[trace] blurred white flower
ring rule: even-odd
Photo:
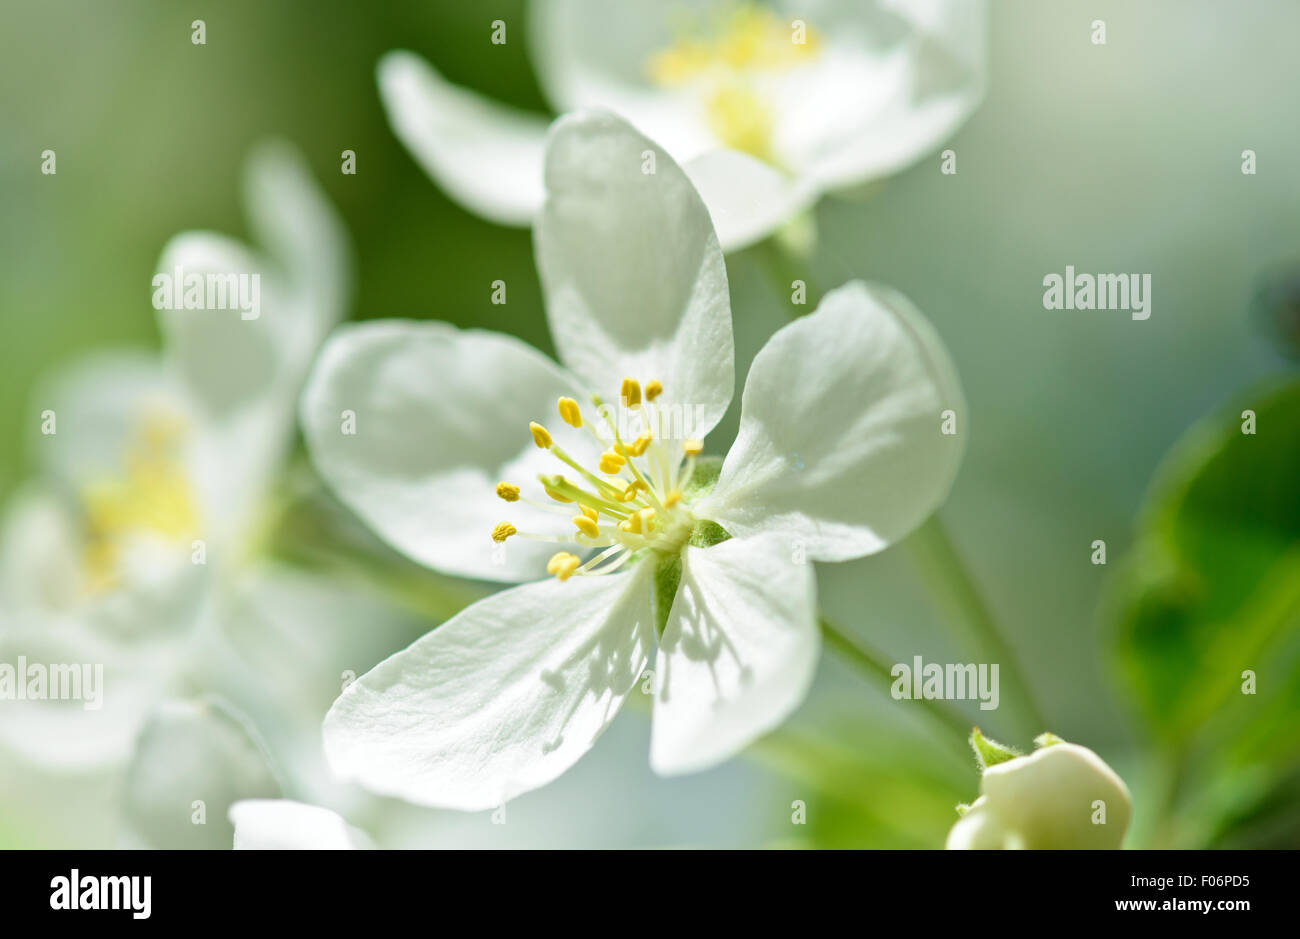
[[[229,818],[235,829],[233,847],[238,850],[355,850],[375,847],[369,836],[348,824],[340,815],[330,809],[285,799],[249,799],[234,803],[229,809]]]
[[[0,579],[3,590],[0,662],[23,654],[29,661],[105,664],[105,705],[89,711],[79,701],[27,701],[0,708],[0,743],[36,765],[72,770],[124,764],[148,711],[166,694],[182,691],[191,672],[206,665],[205,633],[240,587],[259,536],[259,520],[269,488],[293,442],[296,398],[316,347],[342,314],[348,287],[348,253],[341,225],[298,154],[284,144],[269,144],[250,158],[245,179],[246,210],[264,255],[221,235],[196,231],[177,236],[163,250],[159,271],[260,276],[262,314],[245,320],[238,309],[160,309],[163,354],[99,353],[68,368],[34,395],[35,413],[49,412],[48,432],[33,439],[40,472],[11,506],[0,534]]]
[[[552,335],[566,370],[510,336],[396,320],[343,327],[327,342],[303,395],[302,425],[314,464],[341,499],[399,551],[440,571],[496,581],[535,579],[544,569],[556,579],[515,587],[480,601],[365,675],[341,695],[324,722],[326,756],[337,773],[382,793],[429,805],[470,810],[488,808],[555,779],[588,750],[638,683],[656,647],[651,763],[663,775],[698,770],[722,761],[783,720],[805,696],[819,653],[812,560],[843,560],[882,550],[930,514],[945,497],[960,461],[963,439],[940,434],[941,411],[963,407],[957,376],[935,332],[905,299],[891,291],[854,282],[829,294],[814,313],[781,329],[755,358],[743,393],[739,437],[720,468],[700,459],[701,440],[730,406],[734,383],[732,329],[724,259],[703,202],[673,159],[616,116],[588,112],[557,121],[546,152],[547,197],[536,228],[537,253]],[[554,406],[561,420],[554,435],[534,420]],[[647,150],[658,153],[655,173],[642,172]]]
[[[845,190],[900,170],[933,151],[967,119],[983,93],[985,8],[982,0],[785,0],[768,4],[712,0],[612,4],[602,0],[549,0],[529,6],[529,48],[544,90],[557,114],[594,107],[613,110],[664,147],[684,169],[707,204],[724,251],[736,250],[761,239],[827,192]],[[395,132],[439,185],[466,208],[500,224],[530,226],[543,200],[542,157],[547,121],[450,83],[418,55],[398,51],[385,56],[378,69],[380,91]]]
[[[1029,756],[1020,756],[986,767],[981,784],[981,795],[950,830],[946,845],[947,849],[1118,849],[1122,844],[1131,816],[1131,798],[1124,782],[1094,751],[1072,743],[1056,742],[1042,746]]]

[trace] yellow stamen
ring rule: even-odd
[[[497,543],[503,543],[510,537],[517,534],[517,528],[512,524],[508,522],[502,522],[493,529],[492,536],[493,541]]]
[[[624,406],[629,408],[639,406],[641,402],[641,388],[638,382],[632,378],[628,377],[623,380],[621,390],[621,398]]]
[[[559,397],[557,404],[558,410],[561,417],[567,424],[575,428],[582,428],[583,422],[579,406],[575,399],[567,397]]]
[[[499,482],[496,488],[496,495],[507,502],[514,502],[519,500],[521,491],[520,487],[504,482]]]
[[[621,471],[626,462],[624,457],[611,449],[604,452],[601,456],[598,464],[600,471],[609,475],[616,475]]]
[[[704,445],[703,441],[696,439],[689,439],[683,442],[683,451],[687,457],[698,457],[702,452]]]
[[[560,552],[551,557],[547,565],[547,573],[555,576],[562,582],[568,580],[582,563],[577,556],[566,552]]]
[[[627,446],[632,456],[639,457],[643,455],[648,447],[653,438],[652,431],[646,430],[641,433],[632,443]]]
[[[599,529],[595,521],[590,518],[585,514],[581,514],[571,518],[579,532],[592,538],[599,537]]]
[[[593,521],[598,520],[599,514],[598,510],[589,506],[584,505],[580,506],[580,510],[585,516]]]
[[[677,490],[671,490],[665,497],[663,501],[665,508],[670,508],[680,502],[682,498],[682,493]]]
[[[551,436],[544,426],[536,422],[530,422],[529,428],[532,434],[535,444],[542,449],[549,449],[553,443]]]
[[[657,380],[652,380],[645,385],[644,390],[644,394],[645,400],[652,402],[663,392],[663,385]]]

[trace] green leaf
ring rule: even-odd
[[[1170,452],[1148,493],[1133,553],[1117,573],[1112,599],[1119,667],[1156,738],[1172,749],[1184,749],[1211,722],[1220,727],[1247,726],[1260,715],[1265,697],[1294,685],[1296,663],[1278,653],[1300,629],[1300,381],[1259,389],[1191,430]],[[1258,694],[1242,694],[1243,671],[1255,672]],[[1243,412],[1254,412],[1256,433],[1243,433]]]

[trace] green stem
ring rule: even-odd
[[[925,572],[937,598],[953,615],[950,621],[965,625],[964,636],[981,657],[992,663],[999,663],[1009,682],[1012,698],[1028,738],[1050,729],[1027,682],[1017,657],[1003,636],[971,572],[936,513],[919,527],[905,543],[918,567]]]
[[[845,660],[858,668],[870,678],[881,680],[887,688],[893,683],[894,679],[886,659],[856,638],[851,638],[823,616],[819,619],[822,632],[828,646],[832,647]],[[957,745],[964,755],[969,755],[968,742],[972,724],[946,700],[919,698],[920,702],[927,713],[938,722],[955,733]]]

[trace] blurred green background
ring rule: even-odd
[[[1142,720],[1132,672],[1118,666],[1112,578],[1134,542],[1140,502],[1162,458],[1193,423],[1290,368],[1247,310],[1261,273],[1300,258],[1300,78],[1294,66],[1300,6],[1267,0],[1052,3],[1010,0],[992,4],[987,100],[951,143],[959,173],[941,176],[937,154],[855,200],[825,200],[812,270],[824,288],[858,276],[897,286],[933,320],[956,360],[970,405],[968,456],[943,516],[1025,664],[1054,733],[1100,752],[1134,787],[1141,838],[1164,800],[1190,815],[1218,778],[1183,752],[1172,764],[1153,759],[1152,722]],[[491,19],[522,23],[520,0],[491,4],[251,0],[182,6],[158,0],[8,2],[0,38],[0,498],[28,471],[21,445],[38,415],[29,391],[41,373],[94,347],[158,345],[148,283],[164,242],[182,229],[207,228],[246,237],[238,196],[240,166],[252,143],[276,134],[300,146],[350,228],[358,265],[354,317],[428,317],[510,332],[550,351],[528,232],[498,228],[459,209],[426,178],[389,130],[375,90],[374,65],[384,51],[406,47],[426,56],[451,79],[522,107],[545,110],[519,28],[504,47],[488,43]],[[585,785],[618,789],[626,772],[648,796],[630,839],[644,844],[691,839],[682,814],[732,799],[738,784],[752,797],[706,836],[713,844],[802,843],[787,819],[794,798],[813,805],[809,833],[819,844],[937,846],[953,817],[952,802],[976,795],[975,767],[908,702],[895,702],[837,662],[826,662],[815,694],[782,737],[761,745],[751,768],[721,770],[693,783],[649,779],[636,730],[597,747]],[[830,615],[897,661],[971,661],[903,546],[873,559],[819,568],[823,605]],[[1043,310],[1041,278],[1070,264],[1080,271],[1151,273],[1154,312],[1142,323],[1120,312]],[[761,248],[728,259],[741,370],[789,311],[766,275]],[[1024,747],[1013,720],[970,709],[970,719]],[[490,304],[491,281],[508,281],[509,305]],[[207,45],[190,44],[190,20],[206,20]],[[40,152],[57,151],[58,175],[40,174]],[[357,175],[339,173],[341,150],[357,151]],[[1109,565],[1090,564],[1093,540],[1107,541]],[[1091,44],[1091,20],[1107,21],[1107,45]],[[1258,175],[1241,174],[1242,150],[1257,151]],[[1295,734],[1297,712],[1284,709],[1278,733]],[[1199,824],[1183,843],[1213,841]],[[719,436],[735,431],[735,407]]]

